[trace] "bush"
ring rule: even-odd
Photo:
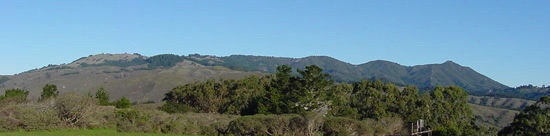
[[[134,110],[117,110],[116,112],[115,110],[115,114],[117,125],[117,131],[124,132],[160,132],[159,130],[155,130],[152,122],[150,122],[150,115]]]
[[[43,101],[49,98],[55,97],[58,96],[59,92],[56,85],[50,84],[46,84],[43,88],[43,90],[41,94],[40,100]]]
[[[167,133],[182,134],[205,135],[217,135],[226,133],[229,122],[238,117],[239,116],[222,114],[212,113],[187,113],[185,114],[174,114],[169,118],[167,122],[163,127],[162,132]]]
[[[175,114],[168,114],[160,111],[142,110],[127,109],[123,110],[118,110],[115,112],[117,120],[117,130],[123,132],[145,132],[183,134],[206,135],[216,135],[225,133],[227,127],[230,121],[238,116],[232,115],[226,115],[214,113],[197,113]]]
[[[89,119],[88,120],[88,128],[112,128],[116,127],[115,108],[114,106],[97,106],[95,110],[92,113]]]
[[[323,126],[323,130],[325,133],[325,135],[334,136],[346,135],[347,136],[361,136],[369,134],[369,130],[367,128],[366,130],[366,125],[362,122],[361,121],[347,118],[339,117],[334,117],[332,118],[327,118]]]
[[[57,116],[57,112],[51,108],[52,106],[45,103],[41,103],[39,104],[27,104],[11,105],[4,107],[0,108],[0,131],[10,131],[22,129],[23,130],[50,130],[59,128],[63,128],[63,125],[61,121]]]
[[[67,94],[63,94],[56,99],[45,99],[37,103],[13,104],[0,107],[0,131],[29,130],[47,130],[69,128],[87,128],[110,127],[114,127],[114,107],[110,106],[97,106],[95,101],[91,98],[71,93]]]
[[[4,106],[9,105],[23,103],[27,102],[27,97],[29,93],[28,91],[20,89],[9,89],[7,90],[6,90],[4,95],[0,95],[0,106]]]
[[[92,98],[80,95],[73,93],[64,93],[57,98],[55,102],[55,109],[57,110],[58,116],[67,126],[85,128],[93,124],[91,116],[92,116],[94,112],[97,108],[97,102]]]
[[[325,135],[336,136],[342,135],[357,136],[368,136],[385,135],[404,134],[403,130],[407,130],[403,126],[403,121],[398,118],[383,118],[379,120],[373,120],[369,119],[365,120],[356,120],[348,118],[338,117],[328,117],[324,123],[322,132],[323,131]]]
[[[258,115],[247,116],[243,116],[230,122],[228,128],[227,133],[237,135],[305,135],[305,131],[307,126],[307,122],[302,116],[295,114],[273,115],[266,115],[256,114]]]
[[[131,103],[130,102],[126,97],[122,97],[121,99],[117,100],[114,104],[116,108],[129,108],[131,107]]]
[[[165,104],[160,107],[160,110],[170,113],[184,113],[188,112],[193,111],[193,108],[190,106],[186,104],[181,104],[170,102],[166,102]]]

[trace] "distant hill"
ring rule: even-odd
[[[502,97],[509,97],[527,99],[536,101],[540,98],[544,96],[550,95],[550,86],[544,86],[540,87],[531,85],[525,85],[513,88],[509,88],[487,92],[486,93],[481,95],[491,96]]]
[[[58,85],[62,92],[70,91],[83,93],[94,92],[102,85],[112,93],[113,98],[126,96],[135,101],[159,101],[166,92],[177,85],[214,78],[239,78],[251,75],[261,75],[274,72],[277,66],[286,64],[296,68],[303,68],[308,65],[316,65],[324,69],[324,71],[330,74],[332,79],[342,82],[351,82],[363,79],[372,80],[381,80],[399,85],[414,85],[422,88],[427,87],[457,85],[462,87],[471,93],[484,92],[491,90],[505,89],[509,88],[473,70],[450,61],[440,64],[434,64],[411,66],[405,66],[392,62],[379,60],[357,65],[350,64],[327,56],[313,56],[301,58],[294,58],[259,56],[235,55],[223,57],[193,54],[186,56],[163,54],[149,57],[138,54],[99,54],[84,57],[67,64],[51,65],[14,75],[0,76],[0,92],[9,88],[22,88],[30,90],[33,97],[37,97],[43,85],[48,83]]]
[[[303,68],[308,65],[318,65],[331,75],[333,79],[337,81],[348,82],[357,81],[362,79],[375,80],[381,80],[394,83],[400,85],[414,85],[420,87],[446,86],[453,85],[461,86],[471,93],[478,93],[493,90],[510,88],[479,73],[468,67],[465,67],[451,61],[448,61],[441,64],[434,64],[410,66],[405,66],[392,62],[379,60],[357,65],[350,64],[327,56],[313,56],[302,58],[269,57],[265,56],[235,55],[224,57],[219,57],[195,55],[191,55],[187,58],[203,65],[218,66],[223,66],[239,70],[247,70],[268,72],[273,73],[277,66],[285,64],[297,68]]]
[[[265,73],[257,72],[247,72],[234,70],[219,66],[206,66],[187,60],[180,59],[172,60],[175,55],[162,55],[150,57],[146,57],[138,54],[100,54],[81,58],[69,64],[55,65],[51,65],[41,68],[32,70],[18,74],[9,77],[5,76],[0,77],[0,93],[9,88],[22,88],[30,91],[30,96],[36,98],[40,95],[41,89],[45,84],[53,84],[57,85],[60,92],[77,92],[82,94],[93,93],[102,85],[111,95],[111,100],[125,96],[134,101],[160,101],[164,96],[164,94],[176,86],[186,83],[218,78],[234,79],[254,75],[262,75]]]

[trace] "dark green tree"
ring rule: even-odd
[[[244,79],[238,80],[208,80],[204,82],[199,82],[191,83],[181,86],[176,87],[166,94],[164,100],[166,103],[161,109],[167,112],[176,113],[182,113],[190,111],[212,113],[240,114],[245,115],[253,114],[257,113],[258,102],[254,102],[265,93],[265,87],[270,82],[265,78],[255,76],[251,76]]]
[[[550,96],[546,96],[540,98],[536,103],[532,105],[527,107],[518,114],[515,117],[512,123],[508,126],[499,131],[498,135],[506,136],[511,135],[537,136],[545,136],[550,135]]]
[[[475,130],[477,126],[475,126],[473,120],[474,116],[467,102],[467,98],[468,94],[461,88],[456,86],[452,86],[448,87],[436,87],[432,93],[431,91],[431,98],[432,102],[430,111],[431,115],[428,119],[430,125],[434,130],[434,135],[472,135],[471,133]]]
[[[129,108],[131,107],[131,103],[130,100],[125,97],[123,97],[121,98],[114,103],[115,107],[117,108],[126,109],[124,108]]]
[[[180,56],[172,54],[160,54],[162,55],[158,55],[150,57],[144,61],[148,62],[150,67],[166,67],[166,68],[174,66],[179,62],[183,61],[183,58]]]
[[[14,89],[10,89],[6,90],[4,95],[2,96],[0,96],[0,101],[4,101],[5,102],[0,102],[0,104],[3,103],[15,102],[16,103],[23,103],[27,101],[27,97],[29,93],[28,91],[21,89],[18,88]]]
[[[385,102],[386,95],[383,90],[385,84],[380,81],[372,82],[365,80],[362,81],[354,84],[353,83],[354,93],[352,97],[351,105],[357,109],[361,119],[369,118],[373,118],[377,119],[389,116],[388,103]]]
[[[328,98],[330,103],[331,103],[329,108],[328,115],[333,116],[342,117],[346,117],[350,118],[355,119],[359,117],[357,109],[353,107],[351,107],[351,102],[353,90],[353,85],[347,84],[338,84],[333,87],[327,94],[327,98]]]
[[[297,84],[296,89],[292,89],[291,95],[291,98],[296,98],[298,101],[294,104],[294,108],[298,113],[306,111],[313,111],[324,106],[328,106],[328,103],[326,103],[326,96],[328,92],[331,88],[333,84],[333,81],[328,79],[329,74],[323,73],[323,70],[319,67],[315,65],[306,66],[306,70],[296,70],[302,76],[298,80]]]
[[[103,88],[105,87],[100,87],[95,94],[95,98],[98,99],[100,105],[110,105],[109,100],[109,93]]]
[[[270,113],[275,114],[290,113],[290,101],[297,101],[296,99],[292,99],[286,96],[291,92],[294,86],[294,82],[296,79],[296,77],[291,75],[292,69],[289,65],[282,65],[277,67],[277,71],[275,74],[274,78],[272,78],[268,88],[264,96],[260,97],[258,100],[258,113],[266,114]]]
[[[46,100],[46,99],[58,96],[59,93],[57,89],[57,86],[52,84],[47,84],[43,87],[43,91],[42,91],[40,100]]]

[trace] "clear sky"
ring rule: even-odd
[[[197,0],[154,1],[146,0],[18,0],[0,0],[0,55],[1,61],[0,74],[14,74],[51,64],[69,63],[81,57],[101,53],[138,53],[149,56],[159,54],[170,53],[184,55],[194,53],[221,56],[240,54],[291,57],[301,57],[313,55],[327,55],[354,64],[359,64],[374,60],[387,60],[406,65],[438,63],[450,60],[473,69],[508,86],[515,86],[525,84],[541,85],[550,83],[550,0],[510,1],[505,0],[483,1],[475,0],[381,1],[323,1],[289,0],[265,1],[261,0],[239,1],[221,0],[217,1]]]

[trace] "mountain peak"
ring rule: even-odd
[[[456,63],[450,60],[448,60],[443,63],[444,64],[456,64]]]
[[[450,60],[448,60],[443,63],[441,64],[444,65],[449,65],[462,66]]]
[[[72,62],[71,64],[99,64],[104,63],[107,61],[130,61],[136,58],[146,58],[146,57],[136,53],[132,54],[124,53],[122,54],[103,54],[91,55],[87,57],[83,57],[77,60]]]
[[[306,60],[308,59],[313,60],[328,60],[332,61],[337,60],[337,59],[327,56],[306,56],[308,57],[301,58],[299,59]]]
[[[383,60],[375,60],[373,61],[372,61],[358,65],[358,66],[362,67],[360,66],[376,65],[387,65],[398,66],[402,66],[399,64],[394,62]]]

